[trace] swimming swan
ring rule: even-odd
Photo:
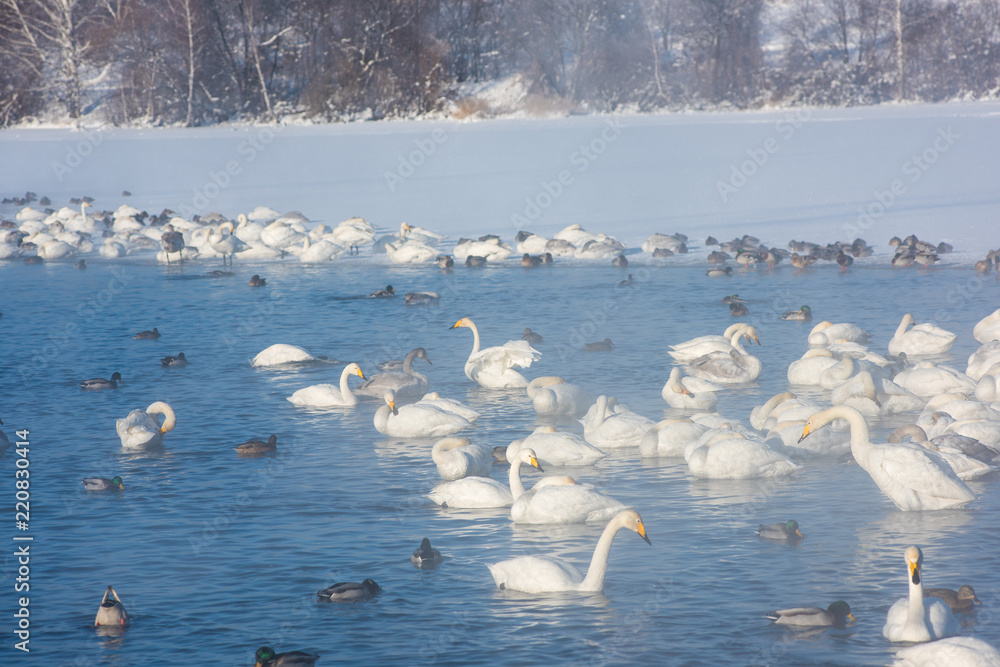
[[[493,564],[488,566],[498,588],[515,590],[531,593],[541,593],[567,591],[600,592],[603,587],[611,546],[617,532],[625,527],[633,531],[650,544],[641,516],[635,510],[624,510],[610,520],[599,539],[586,575],[582,575],[573,565],[562,560],[546,556],[523,556]]]
[[[590,394],[577,385],[566,383],[563,378],[556,376],[543,376],[533,379],[527,386],[527,395],[532,399],[532,403],[536,413],[546,415],[558,414],[573,415],[579,415],[585,412],[594,401]]]
[[[503,346],[490,347],[480,350],[480,337],[478,329],[471,319],[464,318],[455,323],[450,329],[465,327],[472,330],[474,339],[472,351],[465,365],[465,373],[468,378],[487,388],[526,388],[529,382],[519,373],[512,368],[515,366],[525,368],[542,355],[525,341],[509,341]]]
[[[955,636],[912,646],[902,649],[896,654],[892,667],[936,667],[944,665],[951,667],[992,667],[1000,664],[1000,651],[981,639],[969,636]]]
[[[742,433],[726,429],[716,429],[705,433],[698,441],[689,444],[684,451],[684,456],[692,475],[699,478],[718,479],[750,479],[779,477],[794,473],[800,467],[785,456],[768,447],[764,442],[748,438]]]
[[[492,448],[485,445],[471,444],[468,438],[458,438],[450,437],[441,439],[434,444],[431,451],[431,457],[435,464],[441,478],[450,481],[472,476],[481,477],[488,477],[492,471],[493,461]]]
[[[357,363],[350,363],[343,369],[340,379],[339,387],[328,383],[313,385],[298,390],[286,399],[299,407],[318,407],[355,406],[358,402],[348,383],[348,379],[352,374],[364,378],[363,372]]]
[[[508,461],[514,460],[518,451],[524,448],[529,448],[535,452],[539,462],[545,465],[590,465],[606,457],[605,453],[585,441],[582,437],[573,433],[556,431],[552,426],[540,426],[524,439],[514,440],[506,449],[506,457]]]
[[[673,367],[667,381],[661,391],[661,397],[672,407],[688,410],[713,410],[717,403],[717,392],[724,388],[704,379],[689,377],[683,377],[680,367]]]
[[[532,450],[524,447],[517,453],[517,457],[512,461],[508,474],[508,485],[506,486],[492,479],[483,477],[467,477],[437,485],[427,496],[436,504],[454,508],[494,508],[510,506],[517,497],[524,493],[524,487],[520,477],[520,464],[527,463],[542,472],[542,468]]]
[[[904,353],[908,356],[941,354],[949,350],[957,339],[957,335],[930,323],[914,324],[914,319],[910,313],[905,313],[894,335],[888,344],[888,350],[890,354],[897,355]],[[907,330],[910,325],[914,326]]]
[[[394,437],[439,437],[452,434],[471,426],[470,422],[462,417],[434,406],[418,403],[396,407],[394,391],[388,390],[384,397],[385,405],[381,406],[375,413],[373,421],[376,430],[380,433]]]
[[[308,351],[301,347],[288,344],[273,344],[256,355],[252,361],[250,366],[257,367],[261,367],[285,364],[290,363],[296,363],[314,361],[325,358],[311,355]]]
[[[814,431],[838,418],[844,419],[850,424],[852,454],[857,462],[869,475],[887,497],[902,511],[959,508],[974,500],[974,494],[938,454],[914,444],[874,444],[870,442],[868,425],[862,414],[852,407],[840,405],[815,414],[806,421],[800,441]]]
[[[116,429],[122,443],[123,448],[130,449],[153,448],[161,446],[164,434],[174,428],[176,424],[176,417],[172,408],[166,402],[158,401],[148,406],[145,410],[136,409],[130,412],[125,419],[116,420]],[[164,421],[161,427],[158,420],[160,414],[164,415]]]
[[[589,411],[580,421],[584,427],[584,439],[593,446],[604,449],[638,446],[642,438],[655,425],[652,420],[630,411],[624,405],[618,405],[616,400],[613,408],[609,397],[601,395],[592,407],[593,413]]]
[[[760,375],[762,368],[760,360],[746,352],[740,345],[740,336],[737,332],[731,339],[731,348],[727,351],[718,351],[707,354],[692,361],[683,367],[689,375],[705,380],[722,384],[746,383],[754,381]]]
[[[957,634],[959,629],[957,621],[948,605],[938,599],[926,600],[923,594],[922,571],[922,552],[917,546],[908,546],[904,553],[907,570],[909,596],[896,601],[889,610],[883,630],[883,637],[894,642],[925,642]]]
[[[400,397],[405,397],[409,395],[422,395],[426,393],[430,383],[427,376],[415,371],[412,366],[414,359],[420,358],[431,364],[425,349],[421,347],[411,350],[403,359],[402,372],[392,371],[380,373],[373,376],[355,390],[356,394],[378,398],[384,396],[386,390],[391,389]]]
[[[625,507],[623,503],[596,490],[591,485],[581,485],[568,476],[555,478],[544,478],[515,499],[511,508],[511,519],[516,523],[541,524],[557,523],[561,524],[594,521],[605,521]]]
[[[692,361],[706,354],[717,351],[729,351],[732,347],[733,336],[737,338],[746,337],[748,341],[753,340],[759,344],[756,329],[744,323],[736,323],[728,327],[722,335],[706,335],[672,346],[668,354],[676,361],[682,363]]]

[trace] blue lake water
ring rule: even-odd
[[[641,459],[637,449],[616,451],[594,467],[552,470],[593,484],[641,512],[653,546],[624,530],[615,540],[603,594],[528,595],[497,591],[485,564],[520,555],[545,552],[570,559],[585,570],[602,526],[514,526],[505,512],[439,509],[423,496],[439,481],[429,454],[432,441],[385,438],[371,424],[377,402],[336,410],[299,409],[285,399],[304,385],[338,381],[342,363],[275,369],[252,369],[248,360],[274,342],[292,343],[374,373],[374,363],[423,345],[434,365],[422,367],[435,391],[470,404],[483,415],[468,436],[477,442],[503,446],[542,423],[521,390],[482,390],[463,375],[472,335],[447,328],[466,315],[476,320],[486,345],[500,345],[529,327],[545,336],[541,358],[525,375],[560,375],[595,394],[606,393],[654,420],[666,414],[660,391],[669,371],[667,345],[724,329],[732,320],[720,297],[736,292],[749,299],[750,319],[760,331],[763,372],[756,386],[722,392],[718,411],[747,423],[751,407],[787,388],[786,367],[804,352],[811,324],[780,321],[778,313],[809,303],[818,319],[856,322],[873,334],[871,349],[881,353],[905,311],[959,333],[948,360],[964,371],[975,322],[997,308],[1000,285],[955,264],[930,270],[890,270],[886,255],[842,273],[830,264],[802,273],[784,265],[710,280],[701,264],[628,268],[568,263],[528,271],[513,265],[441,273],[435,266],[393,267],[355,258],[309,269],[294,262],[236,267],[233,278],[203,278],[209,263],[169,267],[95,260],[81,273],[69,263],[0,263],[4,432],[30,429],[31,513],[31,656],[13,650],[13,541],[2,556],[3,663],[59,665],[250,664],[259,645],[321,653],[320,664],[524,665],[545,663],[587,665],[883,665],[897,648],[880,636],[887,609],[907,591],[902,553],[910,543],[922,546],[927,586],[974,585],[983,605],[962,630],[1000,647],[1000,501],[994,476],[970,483],[978,498],[967,510],[900,513],[857,465],[829,460],[810,461],[792,478],[775,481],[696,480],[681,459]],[[122,452],[114,421],[159,399],[174,407],[178,420],[161,453]],[[768,623],[766,611],[797,605],[826,606],[835,599],[848,600],[858,621],[844,630],[792,634]],[[385,589],[373,602],[345,605],[317,603],[315,592],[337,581],[360,581],[368,576]],[[126,633],[105,635],[90,627],[106,585],[114,584],[133,620]],[[402,299],[337,299],[367,293],[390,282],[398,291],[433,290],[442,294],[440,306],[407,309]],[[796,518],[806,538],[798,545],[773,544],[754,536],[756,524]],[[7,535],[13,535],[15,453],[0,458]],[[241,460],[234,445],[276,433],[278,456]],[[417,570],[408,557],[426,536],[447,559],[435,570]],[[78,381],[121,371],[126,386],[116,391],[81,392]],[[122,493],[85,493],[82,477],[117,475],[126,483]],[[580,344],[609,337],[617,346],[611,353],[584,353]],[[191,364],[184,368],[162,368],[158,359],[184,351]],[[909,415],[873,425],[873,441],[883,437]],[[132,334],[157,326],[160,340],[132,340]],[[256,272],[268,278],[268,288],[252,290],[246,282]],[[630,271],[636,278],[634,289],[615,286]]]

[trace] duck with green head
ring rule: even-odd
[[[795,321],[812,321],[812,315],[810,307],[804,304],[799,310],[791,311],[786,311],[780,318],[784,320]]]
[[[268,646],[263,646],[257,650],[255,655],[256,661],[255,667],[310,667],[314,665],[320,656],[316,654],[307,653],[302,651],[294,651],[279,653],[275,653],[274,649]]]

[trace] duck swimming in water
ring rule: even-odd
[[[259,440],[249,440],[235,447],[239,456],[254,457],[276,452],[276,434],[271,434],[266,442]]]
[[[116,389],[124,385],[120,372],[114,372],[110,379],[98,378],[93,378],[79,382],[81,389],[90,390]]]
[[[160,359],[161,363],[164,367],[177,367],[186,366],[188,362],[183,352],[181,352],[176,356],[167,356]]]
[[[161,337],[161,335],[155,326],[151,331],[142,331],[132,337],[135,339],[157,339]]]
[[[432,547],[428,538],[423,538],[419,547],[415,550],[411,556],[411,562],[418,567],[425,568],[435,566],[443,560],[440,551]]]
[[[810,307],[804,304],[799,310],[791,311],[786,311],[780,318],[784,320],[795,321],[812,321],[812,315]]]
[[[316,593],[318,597],[334,602],[351,602],[369,599],[378,594],[382,589],[375,581],[369,578],[360,583],[350,582],[345,582],[337,583]]]
[[[394,289],[392,285],[388,285],[383,289],[377,290],[369,295],[370,298],[383,298],[394,297],[395,293]]]

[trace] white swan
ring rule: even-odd
[[[467,477],[437,485],[427,496],[436,504],[454,508],[494,508],[510,506],[516,498],[525,492],[520,476],[520,464],[526,463],[541,471],[541,467],[532,449],[524,448],[519,451],[516,458],[512,461],[508,475],[508,485],[506,486],[492,479],[483,477]]]
[[[440,234],[426,229],[403,222],[400,226],[399,238],[404,239],[415,240],[430,245],[436,245],[445,239],[445,235]]]
[[[392,371],[377,374],[373,376],[355,390],[358,395],[380,398],[384,396],[386,390],[392,389],[398,397],[404,397],[412,395],[424,395],[429,387],[429,381],[427,376],[415,371],[412,366],[414,360],[420,358],[431,364],[425,348],[416,348],[407,353],[403,361],[403,369],[401,373]]]
[[[288,344],[273,344],[256,355],[251,362],[251,366],[256,367],[262,367],[278,365],[290,363],[299,363],[319,360],[323,358],[314,356],[302,347]]]
[[[964,481],[977,478],[995,471],[996,467],[985,461],[972,457],[959,449],[945,444],[950,441],[963,444],[974,440],[953,435],[939,436],[935,442],[928,441],[925,430],[915,425],[905,425],[898,428],[888,436],[888,443],[898,443],[903,442],[903,437],[910,436],[915,443],[923,447],[937,452],[948,464],[960,479]],[[978,445],[984,451],[995,453],[995,450]]]
[[[1000,308],[978,322],[974,327],[973,332],[973,336],[979,343],[984,344],[994,340],[1000,339]]]
[[[516,523],[540,524],[557,523],[561,524],[594,521],[605,521],[625,507],[623,503],[594,489],[591,485],[581,485],[570,477],[545,477],[528,490],[516,497],[511,508],[511,519]]]
[[[687,410],[713,410],[717,403],[717,392],[724,388],[704,379],[689,377],[682,377],[681,369],[673,366],[667,381],[661,391],[661,397],[672,407]]]
[[[234,254],[248,248],[247,244],[237,237],[233,235],[234,227],[232,222],[227,221],[219,225],[217,229],[212,229],[208,237],[208,243],[211,248],[222,255],[225,264],[227,254],[231,262]]]
[[[485,445],[471,444],[468,438],[459,438],[449,437],[437,441],[432,448],[431,457],[434,462],[441,477],[446,480],[456,480],[471,476],[480,477],[488,477],[492,471],[493,461],[492,448]]]
[[[959,392],[969,394],[975,391],[976,385],[975,381],[960,371],[945,365],[937,365],[930,361],[917,362],[913,367],[902,370],[893,377],[894,382],[919,397],[928,398],[942,393]]]
[[[481,414],[456,400],[442,397],[436,392],[429,392],[422,397],[415,405],[428,405],[439,409],[462,417],[470,422],[475,422]]]
[[[418,403],[396,407],[394,392],[388,390],[384,397],[385,404],[376,411],[373,421],[376,430],[380,433],[394,437],[439,437],[449,435],[469,427],[471,423],[463,417],[430,405]]]
[[[825,346],[837,343],[852,342],[863,343],[870,339],[870,334],[860,327],[852,323],[832,323],[824,320],[813,327],[808,338],[809,345],[816,346]]]
[[[712,352],[696,359],[684,366],[684,370],[690,375],[705,380],[722,384],[737,384],[753,382],[760,375],[762,368],[760,360],[747,352],[741,347],[740,340],[741,336],[737,333],[732,336],[730,350]]]
[[[889,610],[883,630],[883,637],[894,642],[925,642],[957,634],[959,629],[957,621],[948,605],[936,598],[926,600],[923,594],[922,569],[922,552],[917,546],[908,546],[904,553],[904,557],[907,567],[907,575],[909,595],[896,601]]]
[[[458,243],[453,250],[452,254],[455,259],[465,260],[470,256],[477,256],[485,258],[489,262],[498,262],[507,259],[512,253],[511,247],[494,237],[489,237],[485,240],[475,241],[468,240]]]
[[[505,345],[480,349],[480,337],[478,329],[472,320],[466,317],[460,320],[450,328],[471,328],[473,335],[473,347],[465,366],[465,373],[468,378],[487,388],[525,388],[529,385],[525,377],[513,369],[514,366],[526,368],[542,354],[525,341],[508,341]]]
[[[552,426],[540,426],[531,434],[523,439],[515,440],[508,445],[506,452],[506,457],[508,461],[514,460],[521,449],[528,448],[535,452],[540,463],[547,465],[590,465],[606,457],[605,453],[588,443],[578,435],[573,433],[556,431]]]
[[[882,378],[876,382],[869,371],[862,371],[845,383],[831,392],[831,402],[835,405],[850,405],[866,416],[884,416],[907,412],[915,412],[924,408],[925,401],[889,380]]]
[[[867,472],[886,496],[902,511],[959,508],[974,500],[974,495],[939,455],[914,444],[873,444],[869,439],[868,425],[861,413],[848,406],[834,406],[809,418],[804,426],[801,440],[820,427],[838,418],[844,419],[850,424],[852,453],[859,466]]]
[[[732,338],[746,337],[748,341],[753,340],[759,344],[756,329],[744,323],[736,323],[728,327],[722,335],[711,335],[701,336],[672,346],[668,354],[677,362],[688,362],[715,351],[728,351],[733,347]]]
[[[713,429],[704,433],[698,441],[688,444],[684,451],[684,457],[692,475],[699,478],[720,479],[749,479],[781,477],[793,473],[800,467],[787,457],[773,450],[761,441],[747,438],[744,434],[726,429]]]
[[[624,406],[617,404],[611,412],[611,402],[607,396],[603,395],[598,397],[593,410],[593,414],[588,413],[580,420],[584,427],[584,438],[590,444],[601,449],[609,449],[638,446],[642,438],[654,425],[654,421],[630,411]]]
[[[163,435],[173,429],[176,424],[176,416],[172,408],[166,402],[158,401],[148,406],[145,410],[133,410],[123,419],[116,420],[116,429],[121,441],[123,448],[130,449],[155,448],[162,445]],[[164,415],[164,420],[161,427],[157,415]]]
[[[323,239],[313,242],[307,235],[303,240],[302,250],[298,255],[300,263],[319,263],[336,259],[348,251],[344,247],[336,243]]]
[[[1000,664],[1000,651],[981,639],[969,636],[954,636],[901,649],[896,655],[892,667],[995,667]]]
[[[838,363],[838,360],[829,349],[820,347],[811,349],[804,353],[801,358],[792,362],[789,366],[787,372],[787,377],[790,384],[812,386],[819,385],[822,373]]]
[[[910,313],[905,313],[894,335],[888,345],[889,354],[898,355],[904,352],[907,356],[930,355],[941,354],[948,351],[957,339],[957,335],[930,323],[914,324],[914,319]],[[910,325],[914,326],[907,330]]]
[[[610,520],[597,543],[586,577],[572,565],[562,560],[545,556],[524,556],[488,565],[491,573],[498,588],[515,590],[531,593],[541,593],[567,591],[600,592],[603,587],[611,547],[615,536],[620,529],[627,528],[639,534],[646,542],[650,543],[641,516],[635,510],[624,510]]]
[[[983,344],[968,358],[966,374],[974,380],[979,381],[984,374],[994,365],[1000,362],[1000,340],[994,340]]]
[[[394,263],[419,263],[426,262],[437,257],[439,251],[435,248],[419,241],[411,240],[400,243],[398,242],[390,242],[385,244],[385,250],[390,260]]]
[[[691,442],[697,440],[708,430],[707,426],[694,422],[689,419],[667,419],[657,423],[643,435],[639,444],[641,457],[682,457],[686,446]]]
[[[364,378],[363,372],[357,363],[350,363],[343,369],[340,379],[339,386],[326,383],[313,385],[297,390],[287,400],[298,406],[305,407],[318,407],[355,406],[358,402],[348,383],[348,378],[352,375]]]
[[[975,396],[978,400],[991,403],[1000,401],[1000,363],[995,363],[986,372],[982,374],[975,388]]]
[[[536,413],[547,415],[555,414],[578,415],[584,413],[594,401],[590,394],[577,385],[566,383],[563,378],[556,376],[544,376],[533,379],[527,386],[527,395],[532,399],[532,403]]]

